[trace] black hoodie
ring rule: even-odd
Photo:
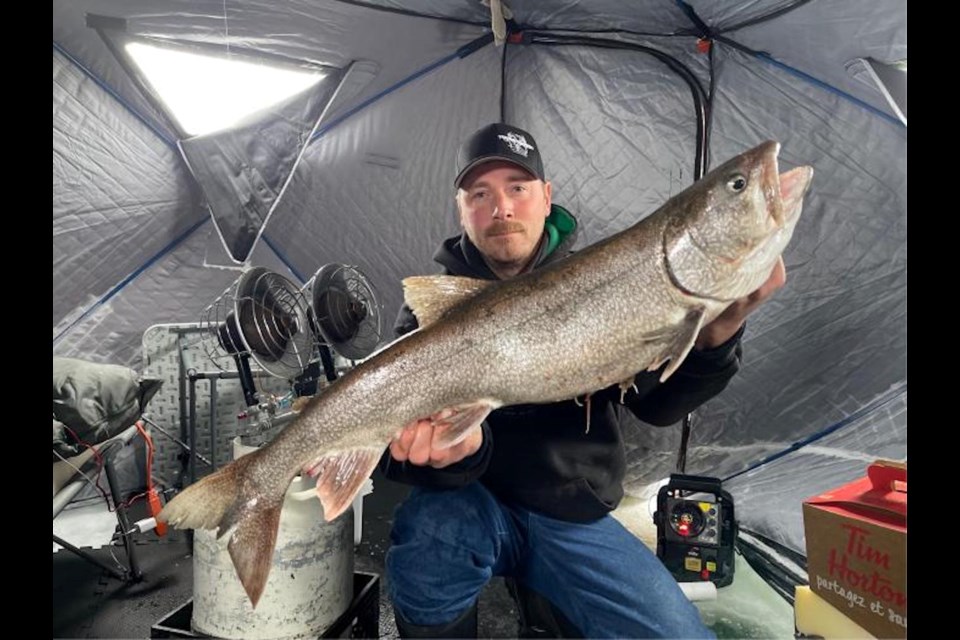
[[[615,509],[623,495],[622,481],[625,473],[625,453],[620,424],[624,410],[629,410],[642,420],[655,426],[670,426],[723,390],[740,367],[742,330],[720,347],[704,351],[692,350],[684,362],[665,384],[657,382],[662,371],[640,373],[635,377],[636,389],[628,392],[622,405],[618,384],[590,395],[590,426],[587,432],[586,408],[570,401],[538,405],[513,405],[494,410],[483,424],[483,445],[475,454],[443,469],[396,462],[386,451],[380,468],[388,478],[409,484],[439,489],[453,489],[478,480],[502,500],[563,520],[583,522],[596,519]],[[433,258],[445,268],[445,274],[493,280],[497,279],[465,234],[445,240]],[[577,235],[577,220],[563,208],[554,204],[546,225],[546,241],[541,243],[533,269],[569,256]],[[399,336],[417,328],[417,320],[405,304],[398,315],[395,330]]]

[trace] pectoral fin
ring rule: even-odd
[[[341,515],[352,503],[367,478],[371,475],[383,452],[382,448],[362,448],[344,451],[323,457],[308,466],[307,473],[317,478],[316,489],[323,507],[324,519],[329,522]]]
[[[665,382],[679,367],[683,362],[692,348],[703,323],[705,309],[701,306],[689,311],[683,321],[668,333],[660,333],[656,338],[665,341],[663,349],[655,360],[647,367],[647,371],[654,371],[661,367],[668,360],[669,364],[664,370],[660,378],[661,383]]]
[[[403,282],[405,301],[416,317],[422,328],[434,322],[447,311],[461,302],[472,297],[493,283],[489,281],[455,276],[435,275],[433,276],[417,276],[405,278]]]

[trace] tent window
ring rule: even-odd
[[[138,42],[129,42],[125,49],[182,129],[190,136],[206,134],[231,127],[250,114],[283,101],[320,81],[326,75],[320,71],[299,70],[234,58],[181,51]]]

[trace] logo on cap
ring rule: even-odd
[[[509,147],[512,152],[516,154],[521,155],[526,158],[530,150],[534,150],[534,147],[528,143],[524,136],[513,132],[511,132],[506,135],[498,135],[498,138],[504,141]]]

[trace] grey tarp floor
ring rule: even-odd
[[[152,627],[188,601],[192,595],[192,560],[186,534],[172,531],[161,539],[151,533],[139,535],[136,552],[144,577],[143,582],[125,585],[99,568],[66,550],[54,551],[52,567],[54,638],[149,638]],[[705,622],[722,638],[793,638],[792,608],[778,596],[738,557],[735,584],[722,590],[715,602],[697,603]],[[355,570],[381,575],[379,634],[381,638],[398,638],[392,609],[383,584],[383,564],[393,509],[406,492],[405,488],[374,476],[375,491],[364,500],[362,543],[356,549]],[[116,522],[102,502],[91,502],[84,506],[67,510],[54,521],[54,532],[76,545],[101,547],[89,550],[107,563],[112,563],[109,546],[99,546],[108,540]],[[509,638],[517,636],[517,610],[502,581],[494,578],[481,595],[479,609],[479,631],[482,638]],[[631,510],[639,507],[627,501],[625,523],[630,528]],[[126,560],[121,548],[113,548],[113,553],[121,560]],[[144,515],[135,511],[132,516],[134,520]]]

